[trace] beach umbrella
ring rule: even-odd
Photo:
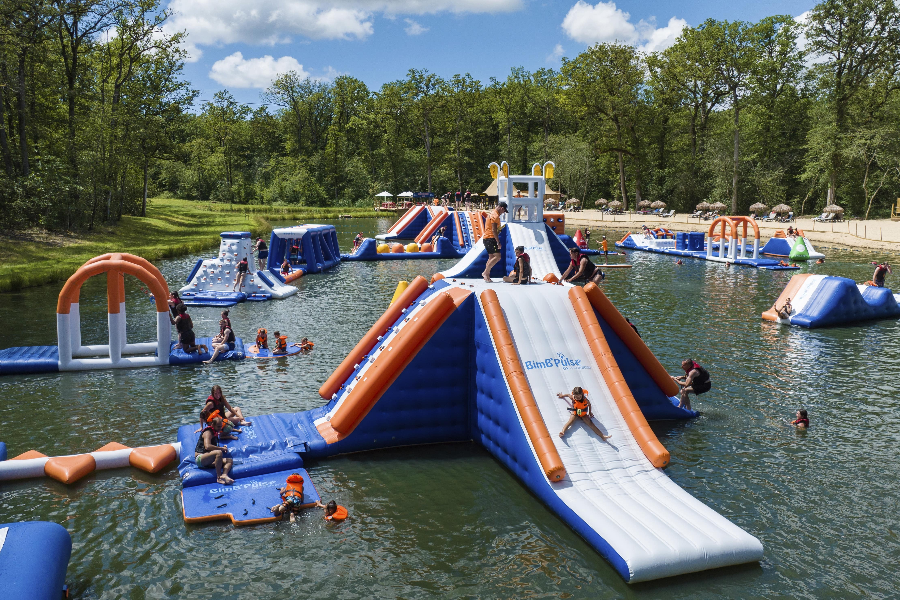
[[[376,195],[376,197],[393,197],[393,195],[386,191],[384,191]]]
[[[702,202],[696,205],[696,210],[705,211],[710,210],[710,204],[705,201]]]
[[[780,204],[772,208],[772,211],[780,214],[783,213],[791,212],[791,207],[787,205],[783,204]]]
[[[600,206],[608,204],[608,201],[602,198],[597,200],[596,199],[595,204],[596,206]]]
[[[655,201],[650,204],[651,208],[657,209],[666,207],[666,203],[662,201]]]
[[[651,205],[651,202],[648,200],[641,200],[643,201],[638,202],[637,207],[639,208],[643,208],[647,207]]]
[[[566,204],[580,204],[581,201],[579,199],[575,198],[571,198],[566,201]]]
[[[832,204],[827,206],[823,209],[823,212],[834,213],[843,213],[844,209],[838,205]]]
[[[617,200],[608,203],[609,207],[618,209],[619,208],[623,206],[622,202]]]
[[[710,209],[716,211],[722,211],[726,209],[727,207],[724,203],[720,202],[717,202],[710,205]]]
[[[398,193],[398,197],[413,197],[414,193],[410,191],[406,191],[399,194]]]
[[[768,209],[768,205],[764,204],[760,202],[757,202],[749,207],[750,211],[753,212],[760,213],[764,212]]]

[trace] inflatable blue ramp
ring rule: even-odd
[[[762,319],[809,328],[846,325],[862,321],[900,317],[900,306],[898,297],[889,289],[872,286],[860,285],[848,278],[821,275],[797,274],[790,280],[774,305],[782,309],[789,298],[792,308],[788,319],[784,319],[771,308],[762,314]]]
[[[0,524],[0,597],[12,599],[57,599],[63,597],[64,582],[72,547],[71,537],[66,529],[58,524],[49,522],[27,522],[21,523]]]
[[[302,507],[307,508],[313,507],[320,498],[307,472],[301,468],[297,468],[237,479],[233,485],[224,485],[215,483],[182,488],[182,509],[185,522],[192,523],[230,519],[235,526],[259,524],[278,520],[282,517],[273,514],[269,508],[281,503],[280,493],[277,489],[285,486],[287,477],[296,472],[304,478]]]

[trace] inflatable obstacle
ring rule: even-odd
[[[199,363],[211,356],[210,352],[189,354],[173,347],[177,344],[171,340],[170,312],[167,302],[169,291],[162,274],[148,261],[140,257],[123,253],[112,253],[93,258],[77,270],[67,281],[60,292],[57,307],[57,334],[58,342],[56,346],[16,347],[0,350],[0,374],[25,374],[49,372],[161,366],[171,364]],[[108,344],[82,345],[79,303],[82,286],[87,279],[99,275],[105,275],[107,280]],[[150,289],[156,312],[157,339],[153,341],[130,343],[127,336],[124,275],[134,276]],[[220,355],[219,359],[240,359],[244,358],[242,341],[237,338],[234,350]],[[209,338],[198,338],[198,343],[209,345]]]
[[[848,278],[808,274],[798,274],[793,276],[776,301],[774,306],[782,310],[789,299],[792,309],[787,319],[779,315],[774,307],[762,313],[762,318],[766,320],[809,328],[846,325],[862,321],[900,317],[900,295],[896,295],[889,289],[872,286],[860,285]]]
[[[292,227],[274,229],[271,236],[266,267],[268,277],[284,283],[289,283],[307,274],[319,273],[332,269],[340,263],[341,257],[335,226],[329,225],[320,225],[306,224]],[[290,272],[285,275],[280,271],[285,260],[290,264]]]
[[[784,231],[780,230],[772,237],[759,252],[764,255],[771,256],[787,259],[791,261],[799,261],[816,260],[821,258],[825,258],[825,255],[815,250],[809,240],[803,236],[803,232],[799,229],[797,235],[787,236]]]
[[[1,597],[12,599],[57,599],[65,597],[65,578],[73,544],[67,529],[56,523],[36,521],[32,522],[0,524],[0,579],[2,586]]]
[[[712,222],[706,235],[701,232],[673,232],[666,230],[652,230],[638,234],[629,232],[620,241],[616,242],[616,247],[653,252],[716,262],[725,262],[732,264],[770,270],[794,270],[799,267],[784,264],[781,260],[761,257],[759,228],[755,220],[750,217],[736,216],[717,218]],[[748,243],[748,227],[752,228],[753,237],[752,242]]]
[[[187,306],[216,306],[227,307],[243,301],[260,301],[285,298],[297,292],[297,288],[283,284],[283,282],[257,269],[254,257],[250,232],[222,232],[220,236],[220,247],[217,257],[210,259],[199,259],[187,278],[187,284],[180,289],[180,297]],[[238,263],[244,258],[248,259],[248,272],[239,290],[235,289]]]

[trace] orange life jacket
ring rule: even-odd
[[[336,521],[342,521],[348,517],[348,512],[346,508],[340,505],[339,504],[336,508],[336,512],[329,516],[325,516],[325,520]]]
[[[287,479],[286,484],[281,493],[281,498],[283,502],[299,506],[302,502],[303,494],[303,477],[298,474],[292,474]]]
[[[588,393],[588,390],[583,390],[582,400],[580,401],[576,400],[573,395],[573,406],[575,414],[580,417],[589,414],[589,406],[587,397]]]
[[[264,328],[259,328],[256,339],[256,344],[259,349],[268,349],[267,340],[267,330]]]
[[[306,350],[310,350],[314,347],[314,343],[310,341],[306,341],[308,342],[302,343],[300,349],[306,351]]]
[[[273,353],[287,353],[287,343],[286,345],[287,336],[282,335],[275,339],[275,347]]]

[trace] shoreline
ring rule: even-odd
[[[862,248],[900,252],[900,223],[888,220],[871,220],[867,221],[851,220],[834,223],[818,223],[809,218],[799,218],[789,223],[756,221],[760,231],[761,245],[774,236],[777,230],[785,230],[789,225],[802,230],[806,238],[815,243],[834,244],[851,248]],[[701,221],[689,218],[687,214],[675,215],[670,218],[664,218],[633,214],[612,215],[596,210],[586,210],[581,212],[565,213],[566,226],[570,228],[581,228],[585,227],[637,232],[644,225],[653,228],[663,226],[674,231],[699,231],[708,232],[712,221]]]

